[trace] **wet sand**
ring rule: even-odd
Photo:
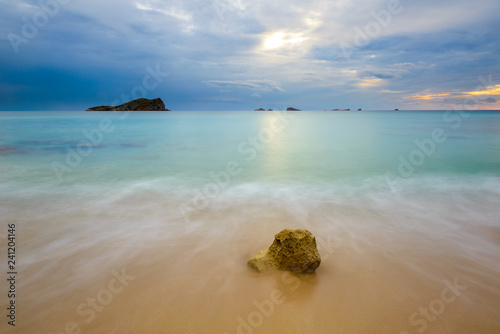
[[[498,333],[500,329],[500,284],[497,267],[488,267],[488,262],[475,261],[457,250],[454,243],[441,243],[437,240],[420,239],[418,234],[404,233],[391,240],[388,234],[376,229],[333,229],[312,220],[307,226],[289,226],[290,217],[280,213],[271,214],[273,223],[260,220],[244,225],[218,227],[215,212],[206,226],[180,236],[175,234],[175,228],[158,228],[159,237],[141,242],[121,238],[117,230],[107,239],[92,241],[92,234],[86,234],[79,245],[65,244],[78,233],[78,227],[60,229],[21,225],[20,258],[26,261],[19,266],[19,291],[16,333],[295,333]],[[269,246],[273,237],[282,227],[307,227],[317,236],[322,262],[316,273],[311,275],[294,275],[278,271],[260,274],[248,267],[245,262],[260,250]],[[468,229],[469,235],[492,240],[498,248],[498,230]],[[42,249],[60,241],[61,246],[46,257]],[[104,226],[100,233],[105,233],[111,226]]]

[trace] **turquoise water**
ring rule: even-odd
[[[277,113],[211,112],[187,113],[144,114],[60,113],[0,113],[3,173],[20,167],[32,166],[28,178],[43,179],[50,183],[70,184],[83,177],[91,169],[87,182],[163,177],[192,178],[205,178],[208,172],[224,169],[227,161],[236,160],[243,168],[235,183],[258,181],[279,182],[330,182],[368,178],[397,172],[399,154],[408,159],[412,151],[420,149],[414,142],[432,139],[432,130],[442,129],[443,142],[435,143],[436,149],[431,155],[426,154],[424,162],[416,168],[418,176],[431,175],[498,175],[500,159],[499,153],[500,117],[497,113],[468,112],[463,115],[457,112],[387,112],[339,113],[311,112],[284,114],[274,122]],[[55,161],[72,169],[60,176],[51,165]],[[65,163],[68,153],[78,149],[80,158],[73,164]],[[105,123],[105,127],[100,126],[101,121]]]
[[[14,181],[29,184],[42,183],[46,186],[62,187],[82,183],[95,183],[169,178],[180,180],[186,185],[194,185],[210,181],[209,172],[217,173],[226,169],[227,162],[236,161],[241,170],[231,181],[231,185],[253,182],[264,182],[290,184],[345,183],[361,183],[381,177],[402,181],[417,177],[476,177],[497,176],[500,169],[500,117],[496,113],[421,112],[305,113],[283,114],[281,119],[270,113],[228,113],[187,113],[144,114],[58,113],[1,113],[0,118],[2,129],[0,140],[3,183]],[[438,142],[433,141],[432,132],[441,130]],[[419,147],[415,141],[426,142]]]
[[[174,196],[178,204],[192,205],[199,189],[201,199],[218,198],[240,188],[270,196],[282,191],[289,197],[311,195],[311,199],[337,194],[341,197],[374,195],[388,200],[398,193],[454,192],[458,186],[473,193],[487,195],[485,201],[497,194],[500,169],[500,114],[488,112],[443,112],[365,112],[335,113],[327,112],[273,113],[244,112],[124,113],[1,113],[0,119],[2,131],[0,139],[0,186],[7,198],[3,198],[3,203],[21,198],[27,200],[70,193],[81,187],[99,194],[103,191],[113,191],[148,183],[152,190]]]
[[[470,296],[471,303],[482,305],[495,316],[500,293],[498,286],[491,286],[500,273],[500,144],[500,113],[472,111],[462,112],[207,112],[129,113],[0,113],[0,221],[4,224],[15,222],[19,227],[23,270],[38,273],[25,279],[23,289],[55,298],[81,280],[93,282],[111,269],[113,263],[125,263],[135,256],[151,256],[147,249],[159,249],[158,243],[189,243],[193,238],[205,244],[185,256],[188,263],[208,252],[225,250],[217,240],[242,239],[229,245],[233,255],[229,262],[245,264],[245,258],[266,245],[273,234],[286,227],[307,228],[329,240],[331,235],[335,250],[361,258],[378,253],[388,261],[405,262],[417,282],[434,282],[460,273],[462,280],[481,283],[480,294],[492,297],[490,302]],[[58,272],[61,290],[37,285],[64,263],[66,270]],[[92,256],[92,271],[82,253],[96,247],[105,251]],[[223,328],[234,333],[234,319],[224,323]],[[30,312],[40,314],[43,304],[34,303]],[[433,256],[440,256],[448,266],[432,262]],[[409,326],[405,314],[396,327]],[[43,262],[46,274],[37,271]],[[490,328],[499,329],[498,322]]]

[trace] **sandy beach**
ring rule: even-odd
[[[60,179],[51,167],[52,162],[66,163],[68,147],[79,140],[78,129],[94,123],[102,114],[67,115],[54,113],[43,121],[29,115],[5,121],[29,123],[33,130],[9,145],[23,152],[0,156],[0,226],[16,225],[16,327],[2,323],[2,333],[121,333],[321,333],[332,334],[498,333],[500,329],[500,227],[498,223],[499,188],[496,115],[476,114],[458,132],[448,128],[449,139],[408,176],[398,176],[398,155],[408,158],[419,152],[413,138],[426,138],[430,129],[446,126],[440,113],[303,113],[297,113],[291,124],[254,148],[251,143],[277,119],[266,113],[182,113],[132,116],[122,124],[121,130],[108,135],[106,145],[98,146]],[[248,260],[273,242],[274,235],[285,228],[309,230],[315,235],[322,261],[315,274],[297,276],[278,271],[261,274],[246,265]],[[7,254],[7,228],[0,245],[1,254]],[[7,311],[9,298],[0,298],[0,306]],[[389,183],[385,175],[395,175]]]

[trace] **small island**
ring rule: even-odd
[[[298,109],[292,107],[288,107],[287,110],[288,111],[300,111],[302,110]]]
[[[171,111],[168,109],[166,109],[164,103],[160,98],[152,99],[139,98],[117,106],[101,106],[89,108],[85,111]]]

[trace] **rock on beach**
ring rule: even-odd
[[[302,229],[293,230],[289,229],[285,229],[275,235],[274,241],[268,249],[260,251],[257,255],[248,261],[248,265],[260,272],[264,272],[270,269],[285,270],[297,273],[312,273],[318,268],[321,262],[321,258],[317,248],[316,240],[312,233],[306,230]]]

